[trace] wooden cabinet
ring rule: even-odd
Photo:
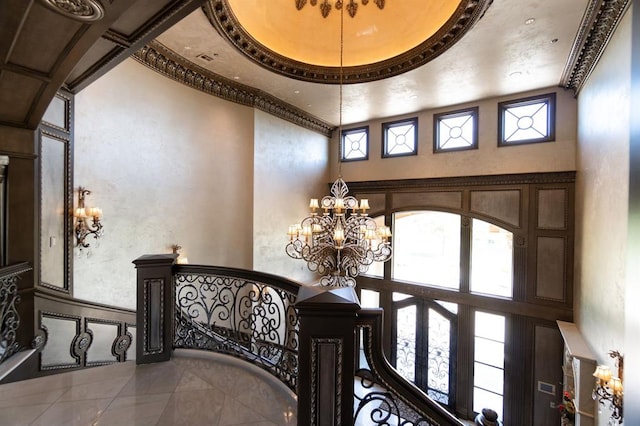
[[[564,340],[563,385],[563,391],[569,391],[573,396],[576,409],[574,424],[576,426],[592,426],[595,424],[594,420],[596,405],[592,397],[595,380],[593,376],[596,366],[595,356],[582,336],[575,324],[562,321],[557,321],[558,326]]]

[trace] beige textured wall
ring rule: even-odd
[[[286,255],[287,231],[290,224],[299,223],[308,213],[309,198],[320,198],[328,193],[328,138],[287,122],[261,111],[255,111],[254,215],[254,269],[284,276],[305,283],[309,283],[317,279],[316,275],[309,272],[304,261],[293,259]]]
[[[345,180],[358,181],[392,179],[446,177],[575,170],[577,105],[572,93],[555,87],[546,89],[518,94],[507,97],[491,99],[434,110],[423,111],[416,114],[383,119],[370,122],[344,126],[345,129],[368,124],[370,141],[369,160],[345,163],[341,167]],[[552,92],[556,92],[556,141],[552,142],[497,148],[498,102]],[[433,115],[474,106],[479,106],[479,148],[475,150],[433,154]],[[381,159],[382,123],[415,116],[419,119],[418,130],[419,145],[417,156]],[[332,145],[332,165],[337,168],[337,140],[335,136]]]
[[[576,280],[575,321],[598,358],[598,362],[610,365],[614,371],[612,362],[607,355],[608,351],[614,349],[624,352],[625,290],[629,173],[630,65],[631,27],[631,14],[627,13],[612,38],[604,54],[579,95],[578,164],[576,203],[577,218],[576,229]],[[599,424],[607,424],[607,419],[601,418]],[[640,319],[640,315],[636,313],[636,320]]]
[[[246,268],[252,268],[253,174],[253,109],[215,98],[170,80],[131,60],[127,60],[76,96],[75,159],[75,186],[82,185],[93,191],[87,201],[103,209],[105,234],[99,245],[78,256],[78,248],[74,260],[74,293],[76,297],[131,308],[135,307],[135,270],[130,261],[144,254],[171,252],[171,243],[179,243],[190,262]]]

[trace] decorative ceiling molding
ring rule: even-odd
[[[97,21],[104,17],[104,11],[103,7],[98,0],[41,0],[42,3],[54,11],[72,19],[88,22]]]
[[[323,67],[295,61],[274,52],[260,43],[247,32],[238,21],[226,0],[209,0],[203,7],[205,14],[215,29],[237,49],[254,62],[273,72],[292,78],[304,81],[329,84],[349,84],[376,81],[401,74],[419,67],[431,61],[454,45],[483,15],[494,0],[461,0],[459,5],[451,17],[433,36],[414,48],[390,59],[367,65],[344,67],[341,73],[340,67]]]
[[[218,75],[187,60],[156,41],[152,41],[134,54],[133,58],[142,64],[159,73],[174,80],[208,94],[239,104],[253,107],[290,122],[328,137],[330,138],[335,127],[311,115],[300,109],[262,91],[238,83]]]
[[[599,60],[617,26],[630,4],[631,0],[591,0],[585,12],[572,48],[559,85],[566,89],[572,89],[576,95],[578,94]]]

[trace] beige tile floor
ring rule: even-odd
[[[130,362],[59,374],[0,386],[0,426],[23,425],[120,425],[279,426],[296,424],[296,397],[276,379],[256,367],[233,358],[214,354],[202,356],[191,351],[177,351],[170,362],[140,365]]]

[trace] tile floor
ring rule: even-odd
[[[0,386],[0,425],[66,425],[143,425],[280,426],[296,424],[296,397],[281,383],[264,371],[231,357],[214,354],[201,355],[188,351],[176,351],[173,360],[162,363],[140,365],[130,362],[59,374]]]

